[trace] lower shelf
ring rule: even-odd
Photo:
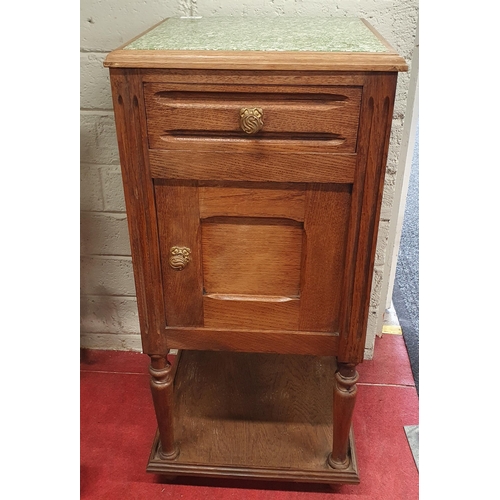
[[[181,452],[175,460],[164,460],[158,455],[159,435],[155,437],[147,468],[148,472],[179,476],[198,476],[331,483],[359,483],[353,436],[351,431],[349,448],[350,464],[347,469],[333,470],[326,462],[332,446],[332,400],[335,365],[334,357],[327,357],[200,351],[183,351],[177,369],[174,388],[175,398],[175,436]]]

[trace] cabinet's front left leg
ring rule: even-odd
[[[333,443],[332,452],[328,459],[330,466],[336,469],[344,469],[349,467],[350,463],[348,454],[349,436],[356,397],[357,390],[356,383],[359,377],[354,364],[338,363],[338,368],[335,377],[333,401]]]
[[[173,403],[173,372],[172,367],[166,356],[162,355],[151,355],[151,364],[149,369],[151,376],[151,383],[150,383],[159,432],[161,446],[159,452],[161,458],[168,460],[173,460],[179,455],[179,448],[175,445],[174,436]]]

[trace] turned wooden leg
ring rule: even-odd
[[[328,462],[331,467],[337,469],[344,469],[350,466],[349,458],[347,454],[349,441],[349,436],[351,425],[357,390],[356,383],[359,377],[354,364],[339,363],[335,376],[333,402],[333,442],[332,453],[328,458]]]
[[[151,355],[151,364],[149,369],[151,376],[151,383],[150,383],[159,432],[161,446],[159,452],[162,459],[172,460],[177,457],[179,453],[179,449],[176,445],[174,439],[173,404],[173,380],[172,367],[166,356],[160,355]]]

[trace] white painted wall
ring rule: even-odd
[[[178,17],[192,14],[205,17],[216,16],[344,16],[366,18],[406,60],[411,68],[418,14],[418,0],[246,0],[242,3],[227,0],[81,0],[81,319],[81,347],[97,349],[141,350],[140,337],[129,243],[108,73],[102,64],[107,53],[166,17]],[[404,73],[399,76],[389,154],[370,308],[370,314],[364,358],[370,359],[373,354],[375,336],[380,328],[386,297],[381,293],[390,275],[390,264],[387,259],[387,244],[395,221],[392,213],[394,204],[399,202],[400,191],[396,191],[399,154],[408,99],[410,73]]]

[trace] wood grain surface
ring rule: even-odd
[[[229,295],[214,295],[203,296],[204,318],[204,326],[208,328],[240,328],[271,330],[297,330],[299,326],[300,300],[281,296],[277,297],[248,295]]]
[[[249,142],[236,147],[235,145],[222,151],[193,151],[188,148],[184,150],[149,150],[149,156],[152,178],[188,180],[248,181],[261,182],[329,183],[352,183],[354,179],[357,160],[355,154],[331,154],[319,152],[312,153],[271,151],[269,147],[264,151]]]
[[[323,331],[338,331],[339,325],[339,310],[342,298],[342,287],[345,259],[345,250],[349,218],[349,210],[351,198],[349,185],[309,185],[306,194],[304,230],[304,238],[300,311],[300,330]]]
[[[128,50],[118,49],[108,54],[104,63],[105,67],[116,68],[176,68],[252,70],[341,71],[366,71],[389,72],[408,71],[408,66],[404,59],[395,53],[369,53],[295,52],[257,52],[235,51],[186,51]]]
[[[189,352],[184,350],[175,381],[175,431],[181,452],[177,460],[171,463],[159,460],[154,449],[147,470],[168,470],[188,475],[200,472],[204,475],[254,477],[325,482],[358,482],[356,461],[349,449],[352,466],[343,472],[333,470],[326,462],[331,450],[332,428],[332,399],[326,395],[332,394],[335,365],[333,357],[290,356],[263,354]]]
[[[350,185],[302,184],[223,183],[205,182],[156,180],[155,187],[159,225],[167,326],[203,326],[212,329],[233,327],[237,328],[337,332],[340,327],[339,313],[340,309],[351,192]],[[191,261],[182,272],[172,269],[168,263],[170,249],[174,244],[191,248]]]
[[[341,311],[341,346],[339,354],[339,362],[359,364],[363,360],[369,311],[370,298],[384,181],[397,79],[397,74],[374,75],[368,78],[364,89],[360,124],[359,139],[360,146],[357,157],[356,176],[353,186],[350,220],[346,251],[347,258],[344,275],[343,296]]]
[[[164,331],[164,302],[161,275],[160,250],[158,246],[158,235],[157,216],[147,148],[146,119],[143,99],[141,78],[137,71],[111,69],[110,76],[118,145],[123,183],[133,267],[142,345],[144,352],[151,354],[166,353]]]
[[[203,271],[204,293],[264,295],[277,295],[295,297],[299,295],[303,229],[300,223],[287,219],[227,217],[213,217],[202,222]]]
[[[322,147],[326,152],[330,149],[336,152],[355,152],[360,107],[361,87],[321,86],[298,87],[290,86],[277,86],[269,87],[242,85],[232,87],[206,84],[200,85],[149,83],[144,86],[148,123],[149,144],[152,149],[182,149],[186,147],[216,151],[228,144],[234,144],[234,139],[249,142],[263,151],[268,147],[287,149],[299,144],[305,150]],[[251,137],[241,130],[239,119],[241,109],[259,107],[263,113],[263,129]],[[260,139],[257,144],[252,138]]]
[[[202,183],[199,188],[200,217],[203,219],[216,216],[285,218],[300,221],[304,221],[305,201],[305,184],[279,183],[240,183],[236,184],[222,183]]]
[[[165,300],[166,323],[170,326],[203,326],[203,278],[201,248],[201,232],[198,205],[198,189],[195,182],[176,183],[172,182],[168,183],[158,180],[155,184],[155,192],[158,217],[159,237],[159,243],[161,254],[162,276]],[[191,251],[191,259],[186,268],[180,271],[173,269],[169,263],[170,249],[174,246],[188,247]]]
[[[339,335],[335,332],[313,332],[273,329],[212,328],[180,327],[167,327],[165,332],[168,348],[173,349],[202,350],[267,353],[294,354],[314,355],[318,356],[327,355],[335,356],[338,352]]]
[[[188,69],[146,69],[140,69],[144,82],[161,83],[165,84],[176,83],[196,84],[255,85],[259,85],[326,86],[363,86],[365,82],[365,77],[370,75],[370,72],[328,71],[314,71],[272,70],[262,71],[230,69],[226,70],[212,69],[208,71],[194,68]]]

